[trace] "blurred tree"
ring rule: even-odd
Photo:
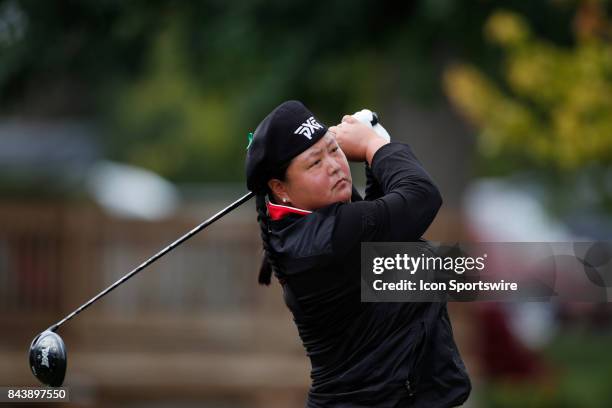
[[[525,14],[538,32],[559,45],[572,42],[565,27],[572,10],[572,3],[494,0],[465,3],[457,0],[431,0],[396,2],[333,0],[327,2],[263,0],[245,2],[145,0],[65,0],[47,3],[33,0],[0,0],[0,114],[9,115],[56,117],[88,116],[99,119],[110,157],[151,168],[176,181],[219,181],[242,180],[246,134],[280,101],[291,98],[304,100],[325,122],[334,123],[342,113],[384,104],[387,99],[409,98],[425,105],[444,101],[439,78],[448,59],[465,58],[475,61],[488,72],[494,72],[498,55],[484,46],[479,29],[491,11],[502,3]]]
[[[503,74],[501,81],[491,77],[470,64],[458,64],[446,70],[445,85],[448,96],[454,104],[479,130],[479,150],[488,160],[489,170],[502,167],[507,172],[530,169],[544,170],[554,177],[574,176],[586,168],[597,169],[589,174],[598,178],[597,183],[605,184],[612,160],[612,28],[599,2],[589,0],[582,2],[575,19],[576,41],[572,47],[561,47],[534,35],[525,19],[515,12],[503,11],[494,12],[484,26],[486,38],[502,48]],[[603,185],[595,187],[605,208],[612,210],[612,189]]]

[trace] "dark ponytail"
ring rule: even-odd
[[[277,269],[276,264],[269,241],[270,237],[269,220],[266,203],[265,193],[256,194],[256,207],[258,215],[257,219],[260,226],[261,233],[261,237],[263,244],[264,253],[259,273],[258,280],[259,284],[266,285],[270,285],[272,273]]]

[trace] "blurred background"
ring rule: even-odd
[[[474,1],[436,0],[382,2],[370,1],[121,1],[117,0],[43,1],[0,0],[0,386],[37,386],[27,364],[27,349],[33,337],[193,226],[245,193],[243,166],[248,133],[273,108],[286,99],[301,99],[324,123],[335,124],[344,114],[367,108],[377,111],[394,140],[410,143],[438,185],[446,202],[425,237],[437,241],[557,241],[612,240],[612,29],[609,0]],[[70,353],[67,379],[73,405],[87,407],[302,407],[309,384],[309,365],[277,282],[267,288],[255,284],[262,249],[253,204],[248,203],[131,280],[60,330]],[[473,380],[474,389],[466,407],[612,407],[612,322],[609,304],[486,303],[450,304],[456,337]],[[357,186],[363,188],[362,164],[352,167]]]

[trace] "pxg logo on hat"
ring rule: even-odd
[[[315,118],[312,112],[299,101],[286,101],[274,109],[257,127],[253,135],[252,141],[247,149],[246,164],[247,188],[256,193],[262,193],[266,191],[266,184],[269,179],[276,177],[279,172],[288,165],[291,160],[314,144],[324,136],[327,131],[327,127]]]
[[[322,129],[324,127],[318,123],[312,115],[307,121],[303,123],[295,130],[294,134],[301,134],[305,136],[309,139],[311,139],[314,132],[318,129]]]

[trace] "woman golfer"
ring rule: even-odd
[[[345,116],[341,124],[328,129],[300,102],[288,101],[275,108],[259,125],[247,150],[246,171],[248,188],[257,194],[257,210],[265,254],[259,276],[259,283],[269,284],[273,272],[282,285],[285,301],[291,312],[312,366],[312,385],[308,394],[307,407],[453,407],[464,403],[471,389],[470,382],[454,341],[445,303],[360,303],[360,250],[362,242],[381,241],[417,241],[432,222],[441,204],[440,193],[407,144],[389,143],[368,126],[351,116]],[[354,189],[347,160],[366,162],[367,187],[364,200]]]

